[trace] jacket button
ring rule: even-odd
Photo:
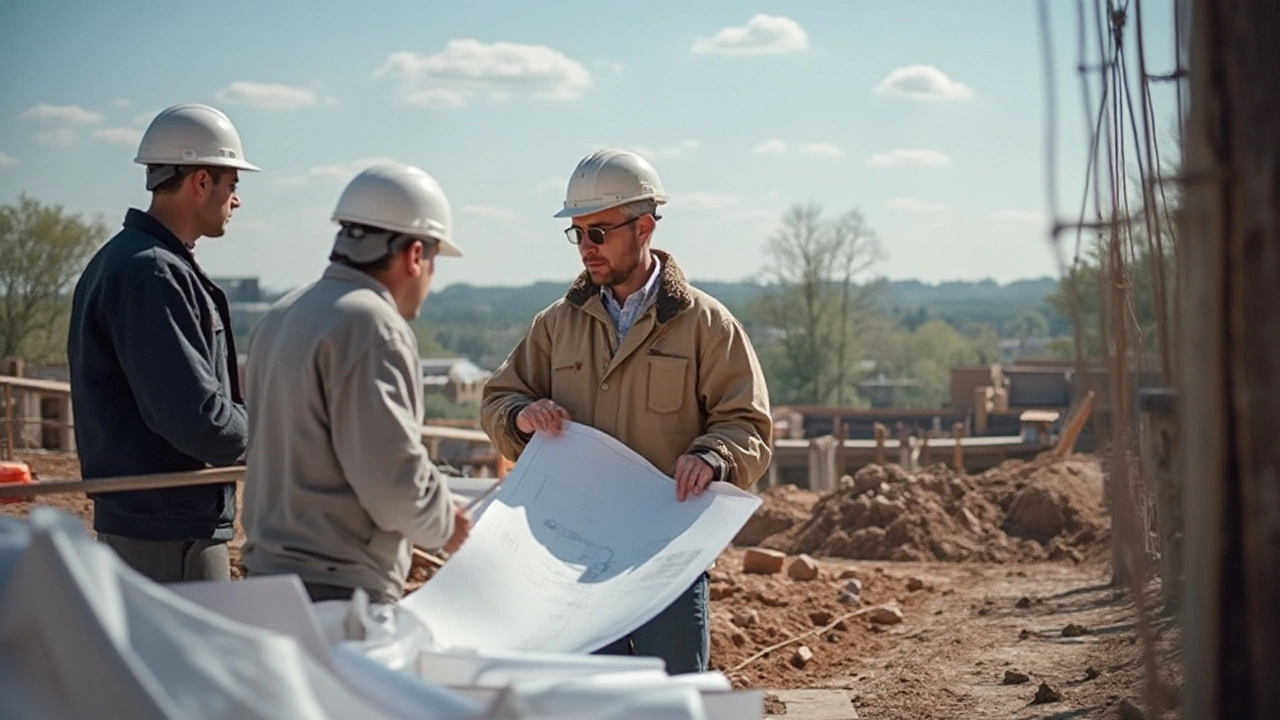
[[[607,382],[606,382],[602,384],[601,389],[605,391],[609,390],[609,386]]]

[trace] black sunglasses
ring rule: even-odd
[[[603,245],[609,232],[634,223],[645,215],[641,215],[611,227],[603,227],[595,226],[584,228],[573,226],[566,228],[564,232],[569,242],[574,245],[580,245],[584,238],[597,245]],[[654,221],[660,220],[660,216],[654,215]]]

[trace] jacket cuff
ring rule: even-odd
[[[724,459],[714,451],[706,449],[694,450],[690,454],[706,462],[713,470],[713,481],[722,482],[728,480],[728,466]]]
[[[532,434],[527,434],[519,430],[516,420],[519,413],[531,403],[525,402],[517,402],[508,410],[506,418],[506,428],[510,437],[522,446],[526,445],[532,438]]]

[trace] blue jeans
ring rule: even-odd
[[[629,655],[659,657],[664,661],[669,674],[704,672],[708,669],[710,643],[709,630],[709,602],[708,593],[709,575],[703,572],[693,585],[654,618],[631,633],[593,653],[601,655]]]

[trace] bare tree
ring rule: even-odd
[[[23,356],[39,360],[60,355],[64,336],[56,331],[62,326],[69,304],[65,295],[89,256],[107,237],[107,228],[99,221],[88,222],[56,205],[45,205],[23,194],[16,205],[0,206],[0,357]],[[37,346],[37,340],[45,341]]]
[[[830,221],[822,217],[822,206],[812,203],[792,206],[783,217],[781,227],[771,237],[767,252],[772,264],[764,273],[775,289],[761,300],[764,319],[782,332],[779,374],[785,388],[782,393],[800,401],[844,404],[852,398],[857,325],[869,307],[872,291],[858,281],[883,257],[879,242],[856,209]]]

